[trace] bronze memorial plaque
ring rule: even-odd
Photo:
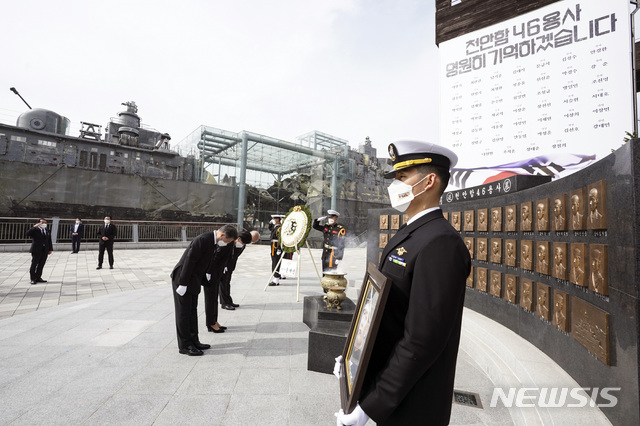
[[[537,293],[536,312],[540,317],[546,320],[550,320],[550,311],[549,290],[549,286],[537,282],[536,293]]]
[[[468,210],[464,212],[464,223],[463,230],[466,231],[473,232],[474,230],[474,210]]]
[[[515,239],[509,239],[505,241],[505,264],[508,266],[516,267],[517,259],[516,252],[517,254],[517,244]]]
[[[533,240],[521,240],[521,245],[520,268],[528,270],[533,270],[533,258],[532,260],[533,252]]]
[[[470,256],[473,260],[474,256],[474,238],[470,237],[465,237],[464,240],[465,245],[469,251],[470,255]]]
[[[571,297],[571,336],[604,363],[610,366],[609,333],[609,314],[579,298]]]
[[[587,228],[590,229],[597,230],[606,229],[606,198],[605,181],[601,180],[588,186],[588,201]]]
[[[585,272],[586,259],[588,255],[586,244],[582,243],[571,243],[570,247],[571,263],[570,281],[575,284],[584,287],[588,286],[587,279],[587,275]]]
[[[480,231],[488,231],[488,210],[489,209],[486,208],[482,209],[478,209],[478,219],[477,230]]]
[[[567,275],[568,270],[567,265],[567,244],[565,243],[553,242],[553,261],[552,276],[559,279],[563,280],[567,280]]]
[[[586,229],[585,224],[584,209],[585,203],[584,205],[585,192],[584,187],[570,192],[570,213],[569,230],[582,230]]]
[[[510,274],[505,274],[505,289],[504,298],[509,302],[515,304],[517,299],[517,276]]]
[[[516,205],[510,205],[505,207],[506,213],[506,217],[505,230],[508,232],[513,232],[517,231],[517,216]]]
[[[388,216],[389,215],[380,215],[379,222],[379,229],[384,230],[389,229]]]
[[[536,231],[549,231],[549,199],[545,198],[537,201],[536,204]]]
[[[383,248],[382,249],[387,245],[388,241],[388,234],[384,233],[381,233],[379,237],[379,248]]]
[[[526,202],[521,204],[521,212],[520,231],[532,231],[532,202]]]
[[[487,261],[488,256],[487,247],[487,238],[477,238],[477,259]]]
[[[531,279],[521,278],[521,289],[520,306],[524,309],[531,311],[533,310],[533,283]]]
[[[398,230],[400,226],[400,215],[391,215],[391,225],[390,229],[394,230]]]
[[[491,209],[491,230],[494,232],[501,232],[502,230],[502,207],[495,207]]]
[[[553,230],[558,231],[567,231],[566,208],[566,194],[561,194],[556,196],[552,200],[553,226]]]
[[[487,269],[485,268],[477,268],[477,281],[476,288],[481,291],[487,292]]]
[[[443,212],[443,216],[448,222],[449,218],[449,213],[447,212]],[[407,215],[404,215],[403,218],[403,223],[405,223],[406,225],[407,219]]]
[[[590,263],[589,278],[589,289],[603,295],[608,295],[608,263],[607,246],[600,244],[589,244],[589,259]]]
[[[466,280],[466,285],[469,287],[473,287],[474,285],[474,268],[475,267],[471,266],[470,271],[470,273]]]
[[[502,240],[498,238],[492,238],[491,241],[491,262],[496,263],[502,263]]]
[[[490,286],[490,294],[491,294],[496,297],[501,298],[501,290],[502,284],[501,273],[498,271],[493,271],[493,269],[490,273],[490,277],[491,281]]]
[[[537,260],[536,263],[536,272],[547,275],[549,275],[549,243],[546,241],[537,241],[536,255]]]
[[[558,328],[563,331],[567,332],[569,331],[568,310],[568,297],[567,293],[554,289],[553,294],[554,305],[552,323]]]
[[[452,212],[451,217],[451,223],[453,227],[456,231],[460,231],[461,229],[460,216],[460,212],[458,211],[454,212]]]

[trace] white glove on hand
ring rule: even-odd
[[[271,219],[269,223],[271,224],[275,224],[275,223],[274,219]]]
[[[224,275],[225,274],[228,272],[228,268],[226,266],[223,271]]]
[[[336,361],[334,366],[333,373],[339,380],[342,376],[342,360],[343,358],[341,354],[340,356],[336,357],[335,360]]]
[[[344,414],[342,409],[337,413],[333,414],[337,417],[337,426],[364,426],[367,422],[369,420],[369,416],[361,409],[358,403],[351,414]]]
[[[184,296],[185,295],[187,290],[187,286],[181,285],[176,289],[176,293],[180,295],[180,296]]]
[[[319,217],[318,220],[317,218],[318,222],[322,222],[326,220],[327,218],[327,216],[321,216],[323,217]]]
[[[210,281],[211,279],[211,274],[207,273],[205,274],[206,276],[207,281]]]
[[[340,261],[339,259],[335,259],[334,263],[337,265],[341,262]]]

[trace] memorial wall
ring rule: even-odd
[[[638,350],[639,322],[638,285],[640,281],[637,247],[640,212],[639,204],[640,140],[636,138],[608,156],[581,171],[551,182],[545,177],[535,183],[533,176],[516,176],[476,187],[446,192],[440,202],[445,216],[460,233],[471,254],[473,267],[468,279],[465,305],[510,329],[542,350],[567,372],[584,388],[619,387],[617,405],[600,408],[614,424],[640,424]],[[370,210],[369,229],[379,230],[369,237],[368,260],[377,264],[384,247],[407,218],[393,209]]]

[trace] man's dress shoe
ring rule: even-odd
[[[36,281],[32,280],[31,279],[30,284],[34,285],[35,283],[36,285]]]
[[[99,270],[102,269],[102,266],[99,266],[95,269]]]
[[[199,356],[204,354],[204,352],[196,347],[191,345],[184,349],[179,349],[180,354],[186,354],[190,356]]]
[[[235,308],[239,307],[240,306],[239,304],[231,303],[230,305]]]
[[[114,268],[111,264],[110,269],[114,269]]]
[[[272,286],[277,286],[280,284],[273,282],[271,282],[267,285]]]
[[[194,344],[194,345],[197,349],[202,350],[210,349],[211,347],[211,345],[209,344],[203,344],[199,342],[197,343]]]
[[[236,309],[232,306],[227,304],[223,304],[225,305],[222,305],[222,309],[230,310],[234,310]]]
[[[47,281],[48,280],[44,280],[40,278],[35,281],[41,283],[46,283]]]

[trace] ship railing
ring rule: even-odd
[[[227,223],[213,222],[184,222],[162,221],[136,221],[115,220],[111,222],[118,227],[116,241],[137,243],[142,242],[189,242],[202,233],[218,229]],[[19,244],[30,243],[31,239],[26,236],[26,232],[38,222],[41,218],[0,217],[0,244]],[[75,223],[75,218],[45,218],[49,224],[47,229],[51,234],[53,243],[71,243],[71,231]],[[84,229],[82,242],[98,242],[97,234],[100,226],[103,225],[103,219],[83,219]]]

